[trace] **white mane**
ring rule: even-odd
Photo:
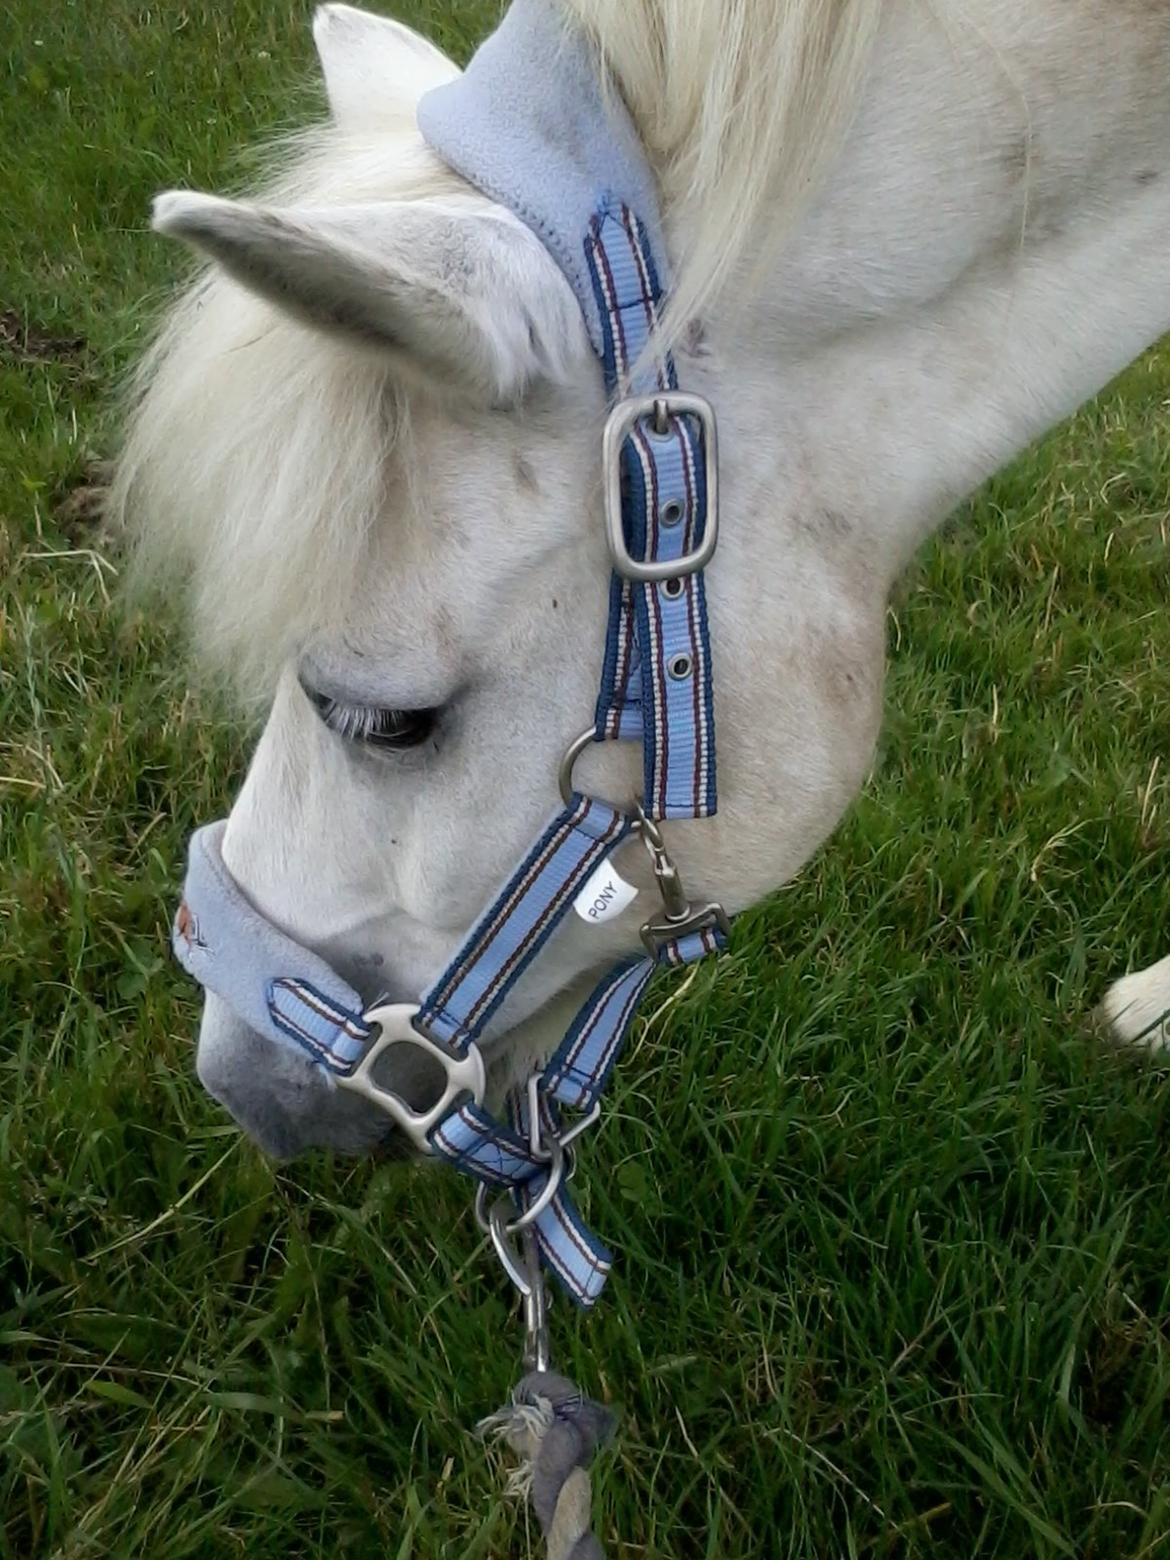
[[[340,615],[395,467],[402,470],[407,399],[388,359],[298,323],[215,268],[205,268],[171,310],[134,379],[128,431],[113,494],[113,508],[136,536],[140,576],[172,575],[190,599],[197,644],[208,660],[230,668],[238,687],[263,696],[297,635]],[[757,235],[765,203],[773,225],[798,210],[825,155],[846,123],[880,0],[564,0],[604,52],[659,170],[668,209],[686,210],[696,242],[681,259],[677,319],[706,304]],[[437,196],[460,190],[462,184],[421,145],[414,123],[414,102],[370,84],[364,122],[318,127],[288,143],[261,198],[276,203],[333,205]]]
[[[630,109],[661,181],[667,213],[686,214],[692,245],[675,259],[678,274],[672,315],[679,324],[697,316],[747,251],[762,241],[765,253],[800,215],[833,149],[839,144],[858,103],[863,73],[886,0],[564,0],[564,5],[596,39]]]
[[[211,266],[204,268],[170,311],[134,378],[129,426],[112,497],[114,513],[126,520],[136,539],[139,579],[172,578],[188,593],[197,645],[212,665],[228,668],[238,689],[263,697],[288,652],[293,631],[344,615],[344,601],[364,554],[370,527],[381,515],[397,447],[406,431],[407,401],[386,360],[302,325]],[[442,194],[460,186],[457,178],[422,149],[412,122],[362,136],[327,125],[301,135],[279,154],[286,165],[262,193],[276,201],[341,202]]]

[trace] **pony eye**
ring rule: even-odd
[[[325,725],[348,741],[385,750],[404,750],[421,745],[433,733],[440,712],[433,708],[402,710],[349,704],[332,698],[302,682],[303,691]]]

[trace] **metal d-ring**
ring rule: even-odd
[[[574,794],[572,780],[576,761],[580,756],[596,739],[595,727],[591,726],[570,743],[561,761],[558,773],[558,783],[561,796],[566,807],[570,805]]]
[[[546,1162],[552,1159],[552,1153],[545,1145],[541,1128],[541,1086],[544,1074],[534,1073],[528,1079],[527,1088],[529,1131],[529,1147],[533,1157]],[[600,1119],[602,1112],[600,1099],[596,1099],[590,1108],[571,1125],[558,1133],[555,1140],[567,1156],[564,1180],[571,1180],[575,1172],[575,1158],[569,1151],[578,1139]]]
[[[570,743],[561,761],[558,772],[558,786],[563,803],[567,807],[571,805],[574,796],[573,773],[578,758],[592,745],[598,741],[595,728],[591,726]],[[615,808],[617,812],[635,813],[631,829],[631,834],[636,835],[641,831],[643,824],[639,808]]]

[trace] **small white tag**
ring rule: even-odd
[[[638,890],[620,876],[612,865],[607,862],[593,873],[574,902],[574,909],[581,919],[591,924],[601,924],[615,918],[637,898]]]

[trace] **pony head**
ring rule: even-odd
[[[268,705],[267,721],[223,838],[225,864],[261,912],[324,957],[368,1000],[412,1001],[435,976],[555,805],[560,756],[592,717],[604,648],[609,582],[601,493],[602,379],[569,284],[533,233],[438,162],[417,135],[417,98],[457,68],[409,29],[341,6],[326,6],[315,23],[333,122],[300,140],[286,169],[256,201],[173,191],[157,198],[153,224],[210,262],[172,312],[143,367],[119,479],[120,500],[137,521],[144,563],[182,577],[200,647]],[[716,821],[665,826],[693,894],[742,909],[791,876],[829,831],[862,781],[879,714],[885,577],[843,515],[791,505],[802,475],[780,431],[760,418],[772,369],[746,326],[721,328],[714,317],[679,339],[680,375],[721,410],[726,537],[708,575],[719,720],[721,805]],[[314,1144],[361,1152],[386,1136],[387,1118],[364,1101],[332,1090],[317,1069],[247,1029],[222,1002],[207,996],[197,1063],[204,1084],[264,1148],[284,1157]],[[638,926],[653,907],[649,867],[635,845],[618,863],[642,894],[628,912],[600,926],[572,918],[499,1014],[484,1044],[494,1082],[505,1086],[556,1043],[560,1020],[598,970],[638,945]],[[612,742],[582,755],[577,788],[622,802],[639,791],[640,753]],[[396,1051],[386,1058],[396,1092],[421,1105],[431,1082]]]

